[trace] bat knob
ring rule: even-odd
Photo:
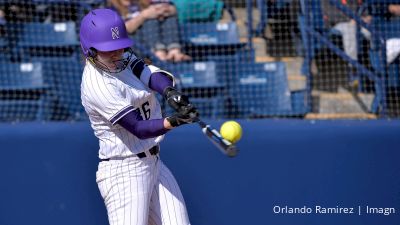
[[[227,148],[227,152],[226,150],[228,156],[230,157],[234,157],[236,156],[238,152],[238,148],[234,145],[233,144],[231,145]]]

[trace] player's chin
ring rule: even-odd
[[[107,64],[98,64],[97,67],[102,70],[108,73],[117,73],[121,71],[121,70],[118,65],[117,65],[113,63],[109,63]]]
[[[112,57],[110,60],[110,62],[114,63],[120,61],[124,60],[123,59],[123,55],[121,53],[120,55]]]
[[[110,66],[112,67],[108,67],[108,71],[111,73],[118,73],[122,71],[124,69],[122,67],[116,66]]]

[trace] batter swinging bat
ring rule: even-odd
[[[235,157],[238,151],[237,147],[232,143],[222,137],[220,133],[209,125],[202,121],[203,120],[198,119],[198,121],[196,121],[202,129],[202,132],[207,136],[209,140],[213,143],[226,155],[230,157]]]
[[[226,155],[230,157],[235,157],[238,151],[237,147],[232,143],[222,137],[222,136],[218,131],[214,129],[209,125],[204,122],[198,118],[196,114],[191,115],[191,119],[192,118],[196,117],[194,121],[197,122],[202,129],[202,132],[207,136],[209,140],[213,143]],[[167,100],[170,106],[176,110],[179,110],[180,107],[185,107],[183,108],[190,111],[192,107],[192,105],[190,104],[182,106],[179,106],[179,104],[172,104]],[[171,101],[173,103],[178,103],[182,101],[182,99],[177,96],[173,96],[176,98]],[[188,103],[187,101],[186,104]]]

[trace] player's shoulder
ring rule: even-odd
[[[84,68],[82,77],[82,81],[91,83],[95,82],[100,85],[100,84],[104,84],[109,83],[115,80],[115,77],[100,70],[96,68],[90,63],[86,63],[85,67]]]
[[[103,73],[99,70],[89,63],[87,63],[84,69],[82,77],[82,83],[81,85],[82,91],[86,92],[97,93],[101,92],[106,93],[112,93],[118,89],[119,84],[118,79],[115,78],[115,77],[105,73]]]
[[[94,65],[88,61],[87,61],[84,68],[83,72],[83,76],[88,77],[95,76],[96,74],[96,76],[100,74],[100,71],[97,69],[96,69]]]

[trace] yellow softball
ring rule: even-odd
[[[228,121],[224,123],[223,123],[220,129],[220,132],[222,136],[223,137],[227,140],[233,143],[239,141],[242,136],[242,129],[240,125],[240,124],[235,121]]]

